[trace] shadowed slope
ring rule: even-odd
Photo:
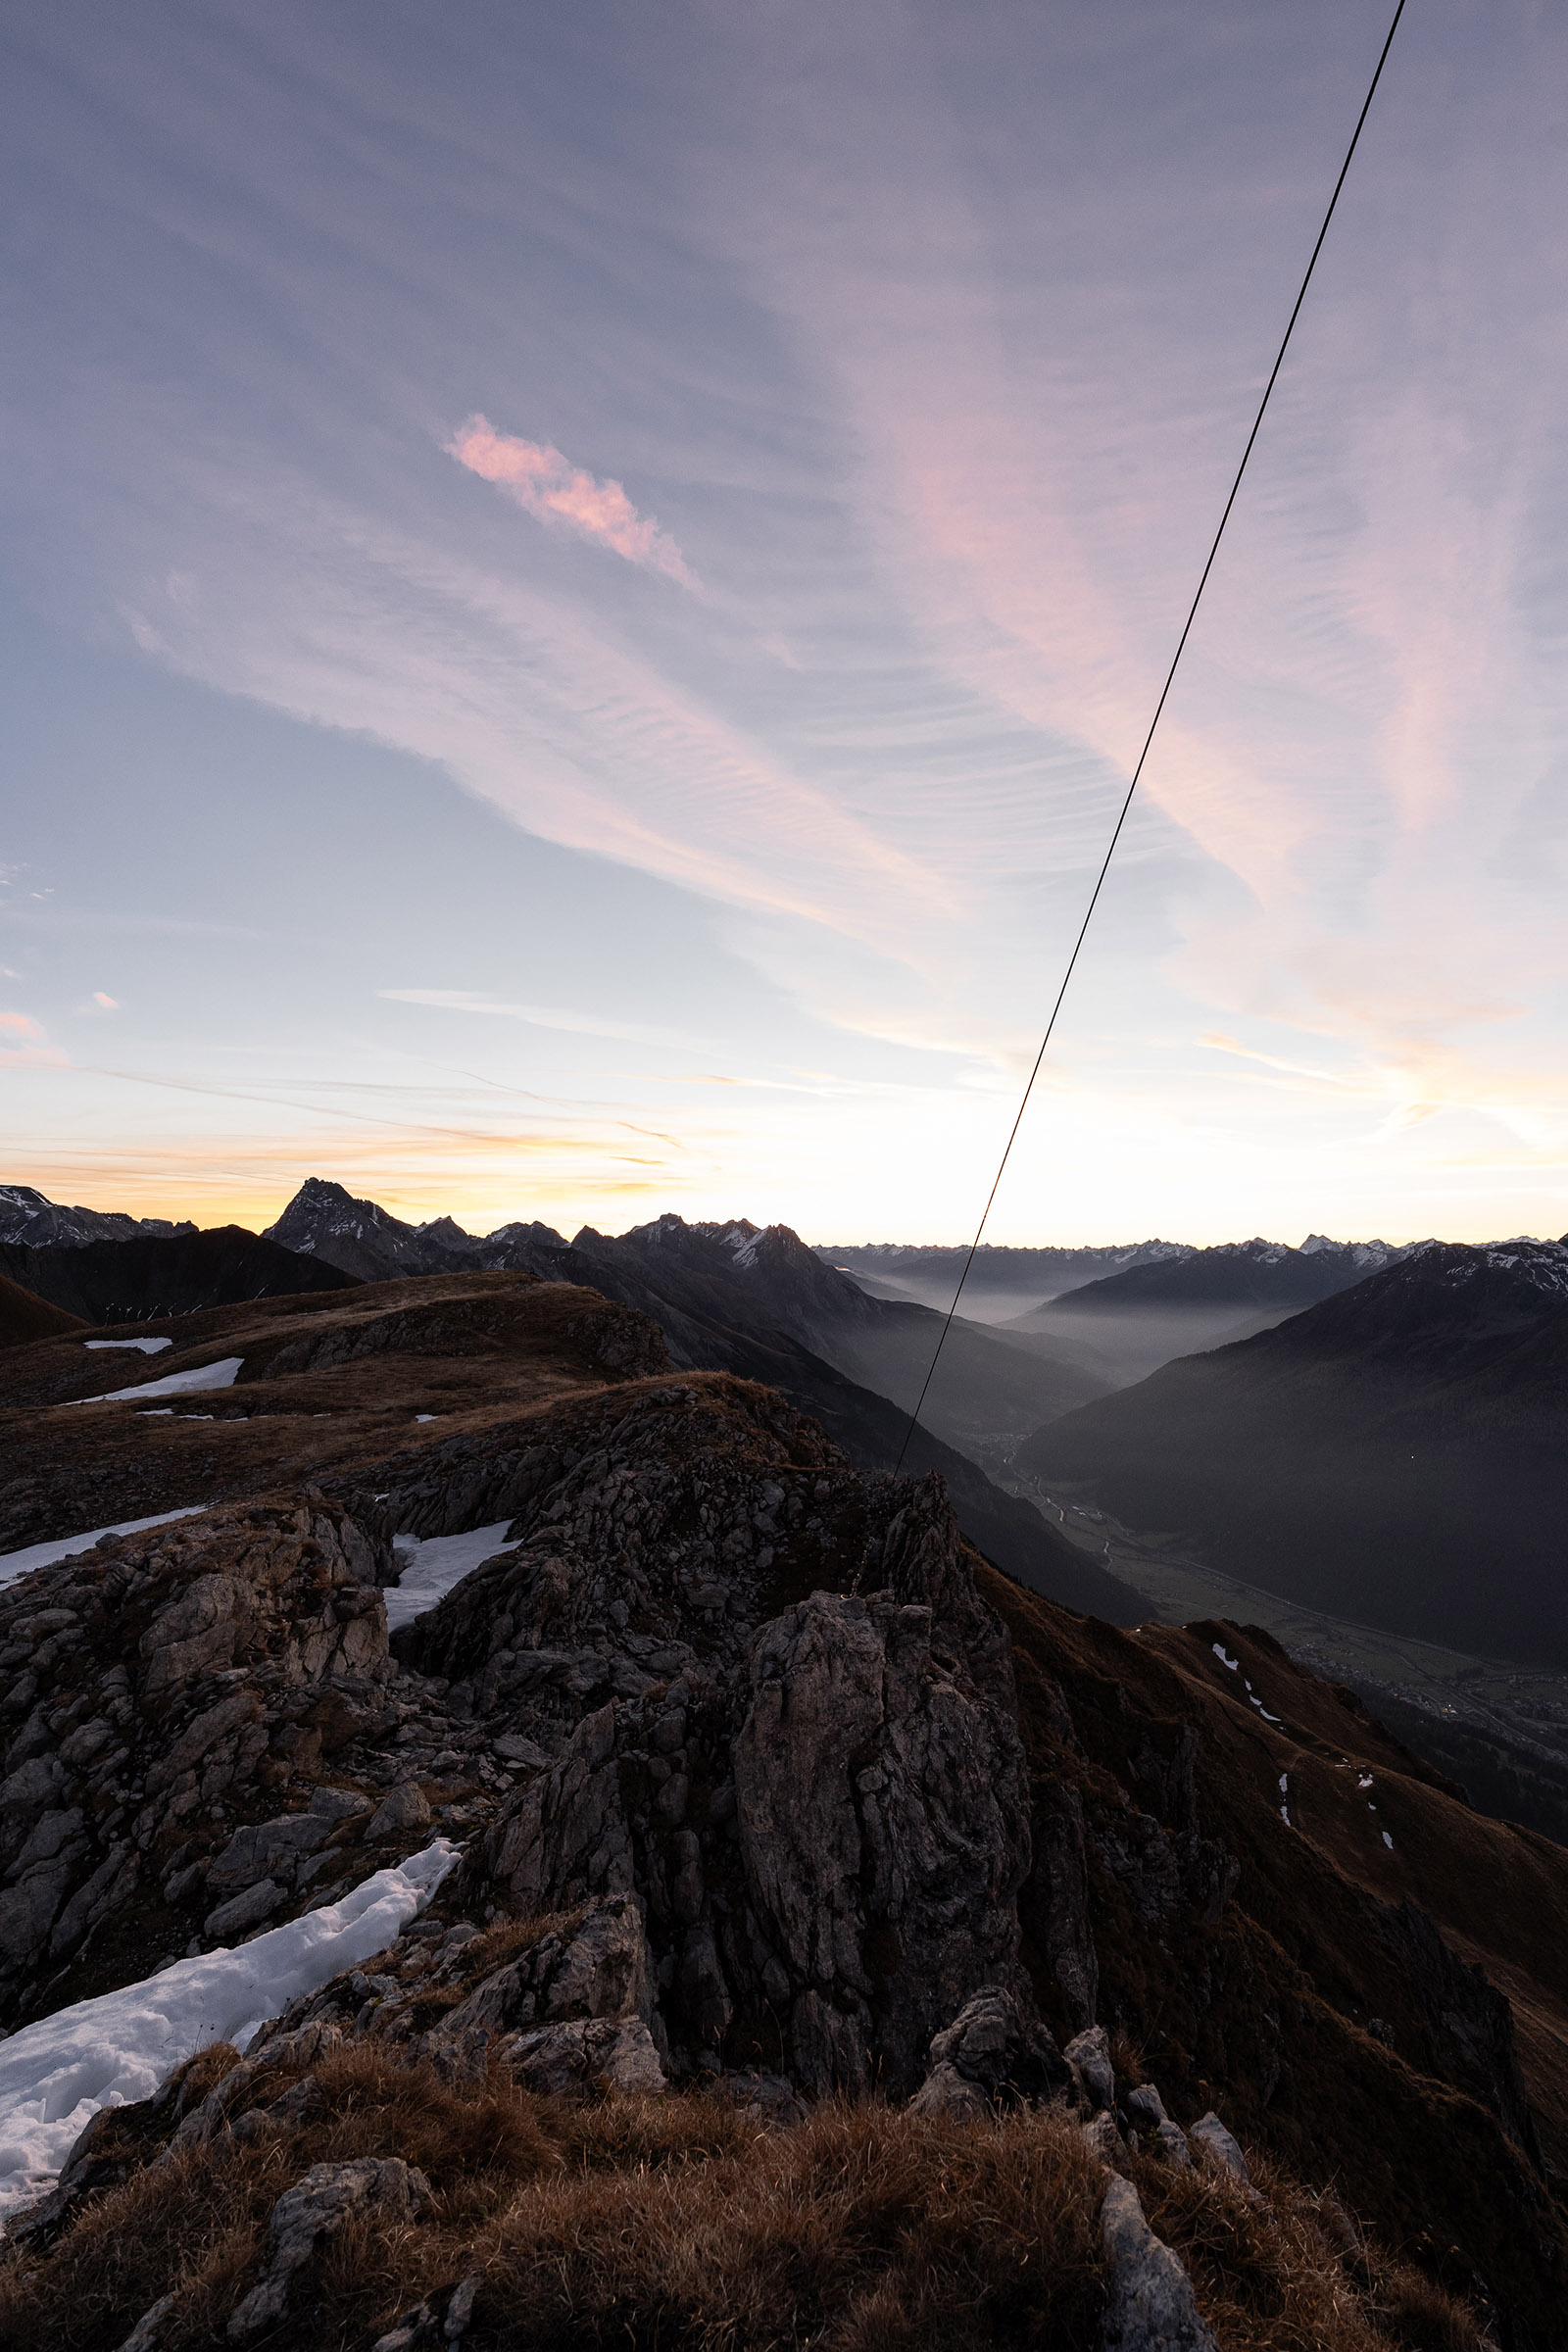
[[[1568,1402],[1568,1250],[1559,1245],[1429,1245],[1397,1265],[1245,1343],[1168,1365],[1135,1388],[1098,1401],[1041,1430],[1017,1456],[1039,1479],[1092,1482],[1099,1498],[1130,1525],[1185,1532],[1213,1566],[1315,1608],[1481,1653],[1568,1662],[1568,1459],[1561,1445]]]

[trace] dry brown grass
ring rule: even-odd
[[[482,2266],[468,2352],[973,2352],[997,2344],[1093,2352],[1105,2294],[1097,2222],[1104,2180],[1070,2120],[1049,2113],[965,2125],[872,2105],[824,2105],[795,2129],[770,2132],[726,2101],[697,2092],[571,2107],[528,2096],[498,2076],[484,2088],[456,2092],[392,2050],[362,2042],[331,2054],[312,2070],[321,2095],[296,2126],[259,2110],[244,2138],[224,2137],[138,2175],[90,2205],[48,2257],[0,2271],[0,2352],[113,2352],[151,2303],[175,2293],[166,2352],[217,2352],[228,2313],[257,2274],[272,2203],[311,2165],[366,2155],[403,2157],[429,2177],[433,2200],[416,2221],[356,2216],[296,2279],[286,2322],[266,2337],[267,2352],[363,2352],[405,2311]],[[1455,2306],[1421,2279],[1372,2256],[1337,2207],[1264,2172],[1261,2205],[1228,2181],[1137,2159],[1131,2164],[1154,2228],[1181,2251],[1225,2352],[1475,2352],[1478,2337]],[[263,2080],[270,2099],[298,2077],[280,2066]],[[203,2073],[216,2081],[227,2059],[213,2055]]]
[[[1205,2315],[1227,2352],[1379,2352],[1393,2344],[1414,2352],[1483,2352],[1483,2338],[1467,2311],[1415,2270],[1369,2250],[1331,2191],[1315,2196],[1259,2158],[1251,2162],[1259,2202],[1227,2178],[1208,2171],[1185,2175],[1153,2159],[1140,2157],[1129,2164],[1152,2227],[1178,2252],[1192,2277]]]

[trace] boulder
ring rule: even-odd
[[[1081,2126],[1082,2136],[1092,2155],[1109,2166],[1126,2154],[1126,2146],[1112,2112],[1102,2109]]]
[[[910,2104],[916,2111],[961,2115],[1071,2095],[1075,2088],[1072,2073],[1030,2006],[1006,1985],[983,1986],[930,2044],[930,2071]]]
[[[1116,2078],[1110,2056],[1108,2036],[1103,2027],[1094,2027],[1081,2033],[1066,2045],[1063,2054],[1066,2061],[1075,2071],[1092,2108],[1114,2113],[1117,2103]]]
[[[285,1890],[272,1880],[264,1878],[210,1912],[204,1923],[204,1936],[215,1941],[241,1935],[271,1915],[285,1901]]]
[[[372,1810],[372,1800],[361,1791],[329,1786],[317,1786],[312,1789],[309,1804],[309,1814],[323,1819],[335,1827],[347,1820],[355,1819]]]
[[[1102,2352],[1218,2352],[1216,2340],[1198,2311],[1191,2280],[1178,2257],[1150,2230],[1136,2189],[1130,2180],[1112,2178],[1102,2210],[1102,2241],[1109,2269],[1109,2290],[1102,2333]]]
[[[431,1809],[421,1790],[412,1783],[404,1783],[392,1790],[372,1814],[365,1833],[368,1839],[373,1840],[387,1837],[403,1829],[425,1827],[432,1819]]]
[[[157,2352],[170,2335],[178,2298],[173,2292],[158,2299],[140,2318],[130,2333],[119,2347],[119,2352]]]
[[[429,2197],[429,2185],[421,2173],[397,2159],[359,2158],[348,2163],[316,2165],[278,2199],[270,2215],[266,2267],[262,2278],[230,2315],[226,2331],[229,2341],[240,2342],[278,2323],[285,2312],[291,2280],[324,2239],[337,2231],[350,2214],[375,2206],[401,2216],[413,2216]]]
[[[649,2028],[639,2017],[616,2019],[590,2019],[548,2026],[520,2035],[508,2052],[515,2078],[532,2091],[560,2095],[589,2095],[603,2091],[659,2093],[667,2085]]]
[[[333,1833],[334,1822],[311,1811],[241,1827],[207,1866],[206,1883],[213,1889],[247,1887],[260,1879],[291,1880],[299,1861],[317,1852]]]
[[[1214,2164],[1245,2185],[1250,2185],[1250,2173],[1241,2147],[1214,2111],[1210,2110],[1188,2129],[1187,2140]]]

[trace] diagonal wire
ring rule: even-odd
[[[1406,3],[1398,0],[1250,431],[1118,815],[1102,861],[1036,1056],[915,1405],[911,1412],[894,1471],[900,1471],[916,1427],[1052,1037],[1057,1017],[1104,884],[1250,461],[1388,58]]]

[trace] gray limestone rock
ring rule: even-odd
[[[950,2026],[933,2037],[930,2047],[931,2070],[911,2103],[918,2112],[974,2113],[1008,2104],[1034,2103],[1074,2093],[1073,2075],[1026,1999],[1004,1985],[986,1985],[973,1995]]]
[[[312,1789],[309,1804],[309,1814],[325,1820],[334,1827],[347,1820],[359,1818],[372,1809],[372,1800],[360,1791],[328,1786],[317,1786]]]
[[[0,1650],[24,1669],[0,1697],[0,2001],[24,2000],[46,1969],[57,1972],[111,1911],[121,1912],[144,1882],[160,1885],[179,1908],[208,1881],[208,1901],[265,1883],[289,1886],[301,1859],[332,1837],[332,1818],[289,1814],[232,1831],[233,1810],[251,1811],[260,1788],[286,1787],[299,1756],[317,1761],[335,1725],[357,1720],[343,1684],[363,1687],[388,1664],[380,1592],[360,1578],[375,1571],[375,1547],[342,1507],[317,1495],[297,1503],[220,1506],[185,1521],[106,1539],[92,1549],[34,1571],[0,1594]]]
[[[317,1852],[333,1833],[334,1822],[312,1811],[277,1818],[237,1829],[225,1847],[207,1864],[207,1885],[215,1890],[251,1886],[259,1878],[290,1879],[299,1861]]]
[[[1239,2144],[1212,2109],[1188,2129],[1187,2140],[1219,2167],[1245,2185],[1250,2185],[1250,2174],[1244,2154]]]
[[[272,1915],[285,1901],[285,1890],[272,1880],[264,1878],[214,1909],[204,1921],[204,1936],[215,1941],[241,1935]]]
[[[170,2332],[177,2298],[172,2292],[162,2297],[144,2312],[129,2334],[119,2347],[119,2352],[157,2352]]]
[[[943,2062],[933,2067],[909,2103],[911,2112],[926,2115],[939,2115],[964,2120],[989,2116],[992,2104],[979,2084],[962,2075],[950,2063]]]
[[[1094,2027],[1080,2034],[1066,2045],[1063,2056],[1074,2069],[1093,2107],[1114,2113],[1117,2102],[1116,2079],[1110,2057],[1108,2035],[1102,2027]]]
[[[430,1805],[419,1788],[414,1783],[406,1782],[394,1788],[373,1813],[366,1829],[366,1838],[371,1840],[386,1837],[402,1829],[424,1827],[432,1818]]]
[[[1151,2131],[1168,2120],[1162,2099],[1156,2086],[1152,2083],[1144,2083],[1122,2093],[1121,2105],[1124,2114],[1138,2129]]]
[[[1105,2352],[1218,2352],[1216,2341],[1198,2310],[1191,2281],[1178,2257],[1150,2230],[1135,2186],[1120,2177],[1111,2180],[1102,2211],[1102,2240],[1111,2275],[1102,2339]]]
[[[1091,2153],[1103,2163],[1112,2164],[1126,2154],[1126,2147],[1112,2112],[1102,2109],[1081,2126],[1082,2135]]]
[[[651,2015],[651,1978],[641,1910],[634,1896],[615,1895],[592,1904],[577,1923],[547,1935],[540,1942],[488,1977],[442,2022],[447,2035],[477,2029],[493,2034],[548,2022],[638,2016],[646,2023]]]
[[[640,2017],[613,2019],[588,2019],[548,2026],[520,2035],[508,2052],[515,2078],[531,2090],[559,2095],[587,2095],[607,2088],[622,2093],[662,2091],[667,2085],[650,2031]]]
[[[429,2184],[419,2172],[397,2159],[359,2158],[348,2163],[316,2165],[275,2202],[270,2221],[267,2264],[262,2278],[231,2314],[226,2330],[229,2341],[242,2341],[282,2319],[292,2278],[325,2237],[337,2231],[351,2213],[373,2206],[412,2216],[429,2197]]]
[[[982,1984],[1018,1984],[1016,1894],[1029,1863],[1022,1755],[1012,1715],[976,1685],[961,1651],[921,1604],[818,1592],[760,1630],[752,1653],[752,1705],[732,1751],[743,1868],[760,1932],[800,1989],[792,2016],[795,2069],[814,2089],[862,2087],[874,2063],[895,2094],[917,2081],[932,2034]],[[872,1964],[873,1945],[891,1958]]]

